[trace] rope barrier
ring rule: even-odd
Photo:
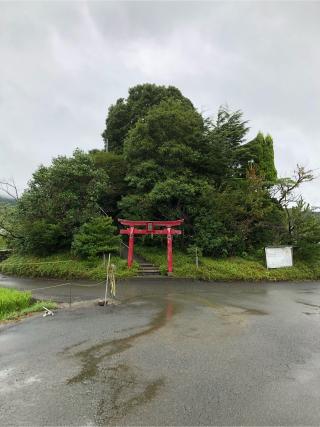
[[[64,283],[50,286],[40,287],[39,289],[39,287],[31,289],[26,288],[24,289],[20,289],[18,290],[24,291],[28,291],[32,292],[33,291],[49,289],[57,287],[65,286],[70,285],[68,286],[73,286],[72,283],[66,282],[68,283]],[[88,285],[81,285],[77,284],[74,286],[81,287],[92,287],[100,285],[104,283],[104,281],[103,281]]]
[[[20,261],[22,262],[8,263],[7,263],[2,264],[6,266],[15,265],[34,265],[49,264],[62,263],[73,262],[73,260],[62,260],[58,261],[51,261],[33,262],[26,262]]]

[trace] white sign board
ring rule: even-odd
[[[272,268],[291,267],[293,266],[292,247],[288,246],[286,247],[265,247],[267,269],[268,268]]]

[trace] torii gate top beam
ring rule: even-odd
[[[167,235],[170,228],[170,234],[182,234],[182,230],[177,230],[171,227],[180,226],[184,220],[182,219],[170,221],[148,221],[138,220],[136,221],[132,220],[118,219],[119,223],[129,228],[120,229],[120,234],[152,234]],[[136,228],[137,225],[143,228]],[[163,228],[157,228],[159,227],[165,227]]]
[[[172,227],[181,225],[184,221],[183,219],[174,220],[170,221],[152,221],[138,220],[136,221],[134,220],[118,219],[118,222],[123,225],[128,226],[140,226],[142,225],[147,226],[148,224],[152,224],[154,228],[154,226]]]

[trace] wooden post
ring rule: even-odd
[[[109,253],[107,268],[106,284],[105,291],[104,305],[106,306],[107,304],[108,285],[109,279],[109,274],[110,262],[111,254]]]
[[[198,251],[198,250],[197,246],[196,248],[196,267],[198,270],[199,266]]]
[[[133,262],[134,244],[134,227],[130,227],[129,241],[128,258],[128,267],[131,268]]]

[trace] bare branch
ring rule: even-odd
[[[15,200],[19,200],[19,195],[17,187],[13,178],[10,183],[10,181],[8,181],[0,180],[0,191],[4,192],[6,195]]]
[[[314,174],[312,170],[306,170],[303,166],[297,165],[297,169],[294,172],[293,178],[288,178],[280,179],[274,189],[274,196],[277,197],[280,204],[287,206],[291,203],[296,202],[300,199],[300,196],[295,194],[295,191],[302,183],[309,182],[315,179]]]

